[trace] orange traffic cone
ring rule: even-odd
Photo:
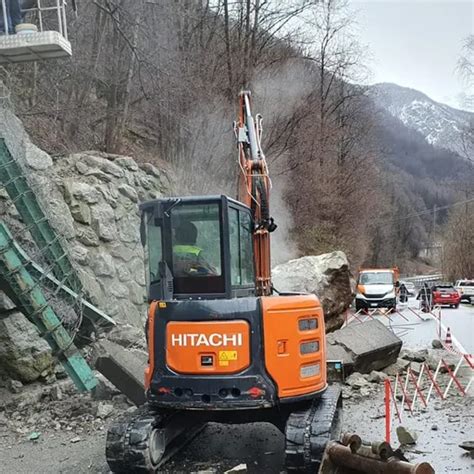
[[[448,326],[447,330],[445,342],[446,345],[451,347],[452,345],[452,339],[450,329]]]

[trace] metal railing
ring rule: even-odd
[[[414,283],[416,287],[420,287],[423,286],[423,283],[434,283],[439,282],[443,280],[443,274],[434,274],[430,275],[421,275],[409,277],[405,277],[401,278],[401,280],[410,282]]]
[[[57,17],[57,24],[54,30],[59,32],[65,39],[68,39],[67,21],[66,14],[67,0],[35,0],[28,3],[28,8],[21,9],[22,15],[31,14],[36,16],[37,20],[37,27],[40,32],[45,31],[45,16],[52,12],[55,17]],[[10,30],[9,12],[7,4],[8,0],[0,0],[2,9],[4,32],[3,34],[7,36],[16,32]],[[36,4],[36,6],[30,6],[30,4]]]

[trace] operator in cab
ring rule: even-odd
[[[191,222],[183,222],[174,230],[173,261],[174,277],[188,277],[211,276],[217,275],[217,270],[207,261],[203,255],[203,249],[196,245],[198,234],[196,226]]]

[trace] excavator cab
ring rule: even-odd
[[[147,260],[146,265],[149,293],[149,300],[218,299],[254,296],[255,292],[252,238],[253,234],[253,222],[250,209],[238,202],[225,196],[206,196],[208,197],[171,198],[147,202],[141,206],[142,213],[141,234]]]

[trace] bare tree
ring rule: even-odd
[[[464,41],[463,49],[463,53],[461,57],[458,62],[458,70],[459,72],[465,80],[468,86],[474,86],[474,35],[469,35]]]
[[[243,0],[232,2],[225,0],[218,0],[217,9],[222,3],[224,12],[224,35],[229,97],[233,98],[240,89],[249,87],[251,81],[262,67],[287,59],[290,54],[290,49],[286,46],[294,42],[303,23],[302,18],[312,5],[315,0],[288,0],[284,2],[276,0]]]
[[[474,205],[472,202],[453,208],[449,215],[449,219],[446,225],[443,242],[443,273],[453,280],[460,278],[470,278],[474,273],[474,221],[472,217],[474,213]]]
[[[318,138],[320,151],[319,160],[322,165],[326,155],[325,150],[329,143],[331,135],[329,131],[334,129],[335,123],[343,124],[344,109],[351,100],[365,93],[365,89],[361,87],[348,87],[346,81],[361,82],[364,67],[361,57],[361,49],[353,34],[354,19],[352,11],[348,8],[348,0],[328,0],[324,2],[318,2],[311,8],[311,14],[306,22],[310,37],[305,58],[314,62],[318,77],[317,91],[319,118],[318,116],[319,128]]]
[[[469,92],[466,94],[464,99],[467,105],[474,108],[474,35],[470,35],[464,40],[463,53],[458,62],[458,72],[463,79]],[[471,119],[469,124],[464,129],[461,136],[462,154],[474,164],[474,119]]]
[[[359,47],[352,33],[352,16],[346,2],[341,0],[330,0],[313,6],[306,18],[306,23],[311,39],[306,46],[303,58],[312,74],[313,86],[298,117],[298,126],[294,132],[294,147],[290,152],[288,163],[291,178],[288,193],[295,219],[295,232],[300,238],[300,244],[304,253],[316,253],[343,248],[356,263],[364,260],[369,251],[370,216],[377,212],[381,202],[378,198],[380,178],[373,146],[371,131],[374,113],[364,87],[353,85],[359,78],[364,69]]]

